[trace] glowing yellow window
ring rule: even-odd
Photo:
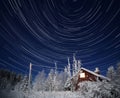
[[[80,73],[80,78],[85,78],[85,73]]]

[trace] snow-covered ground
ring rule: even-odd
[[[64,91],[60,92],[38,92],[34,94],[32,94],[34,95],[29,98],[79,98],[79,95],[76,94],[76,92]]]
[[[1,91],[0,94],[0,98],[80,98],[80,96],[77,92],[63,91],[59,92],[61,91],[57,92],[31,92],[30,94],[19,92],[13,91],[9,92]],[[84,98],[84,96],[81,96],[81,98]]]
[[[24,94],[22,92],[10,91],[9,92],[5,90],[1,90],[3,91],[0,91],[0,98],[24,98]]]

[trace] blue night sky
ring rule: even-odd
[[[0,7],[0,68],[8,69],[14,71],[18,73],[28,74],[29,65],[30,61],[33,65],[32,75],[36,75],[39,71],[43,69],[47,72],[49,68],[54,67],[54,62],[58,62],[57,63],[59,70],[63,70],[63,69],[67,64],[67,57],[70,57],[72,64],[72,59],[73,53],[76,53],[76,58],[81,60],[83,65],[82,66],[91,70],[94,70],[95,66],[100,68],[102,74],[106,74],[107,68],[112,65],[116,67],[116,63],[120,61],[120,0],[1,0]]]

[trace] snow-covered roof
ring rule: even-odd
[[[105,79],[109,81],[110,81],[110,79],[102,75],[96,73],[85,68],[81,67],[81,69],[86,71],[94,75],[103,79]]]

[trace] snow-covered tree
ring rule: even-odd
[[[82,66],[81,60],[76,60],[75,53],[73,56],[73,64],[72,65],[73,69],[72,67],[73,76],[77,74],[81,67],[81,64]]]
[[[56,91],[60,90],[61,81],[59,75],[59,74],[57,70],[57,63],[55,61],[55,69],[53,79],[53,90]]]
[[[27,75],[26,74],[23,78],[23,79],[20,84],[20,90],[24,92],[28,91],[29,88],[28,81],[29,80]]]
[[[115,92],[113,92],[115,95],[116,97],[116,95],[120,97],[120,93],[119,95],[120,89],[120,62],[119,64],[118,62],[117,67],[115,78],[112,82],[113,87],[113,91]],[[117,96],[116,98],[118,98]]]
[[[45,89],[48,91],[53,91],[54,87],[53,83],[54,75],[54,71],[55,70],[51,69],[45,82]]]
[[[78,62],[78,71],[79,71],[82,65],[81,60],[78,60],[77,64]]]
[[[73,65],[72,71],[73,69],[73,77],[77,72],[78,68],[77,67],[77,61],[75,57],[75,53],[73,56],[73,63],[72,67]]]
[[[111,79],[112,81],[114,79],[116,74],[115,70],[113,66],[110,66],[108,69],[107,73],[107,77]]]
[[[70,89],[75,90],[78,79],[78,74],[76,74],[80,71],[81,65],[82,65],[81,60],[76,60],[75,53],[73,56],[72,72],[72,76],[71,74],[70,65],[70,62],[68,58],[68,64],[69,66],[65,67],[65,72],[69,74],[66,75],[68,75],[67,82],[66,80],[65,87],[66,89]],[[71,77],[70,78],[70,76],[71,76]]]
[[[41,91],[45,90],[45,79],[46,79],[44,70],[38,73],[38,74],[35,78],[35,80],[33,84],[33,88],[35,91],[39,91],[43,90]]]
[[[59,91],[64,90],[64,85],[67,78],[67,74],[61,71],[57,76],[57,83],[58,85],[57,86]],[[65,79],[65,77],[66,77],[66,78]]]
[[[110,82],[110,83],[112,86],[111,91],[112,97],[110,98],[120,98],[120,92],[119,94],[120,90],[120,66],[118,62],[117,66],[117,70],[115,72],[114,67],[107,68],[111,71],[107,71],[109,72],[109,78],[112,78]]]
[[[71,70],[70,59],[68,57],[68,61],[67,70],[68,76],[70,79],[71,75]]]
[[[120,63],[117,63],[117,72],[116,72],[119,78],[120,76]]]

